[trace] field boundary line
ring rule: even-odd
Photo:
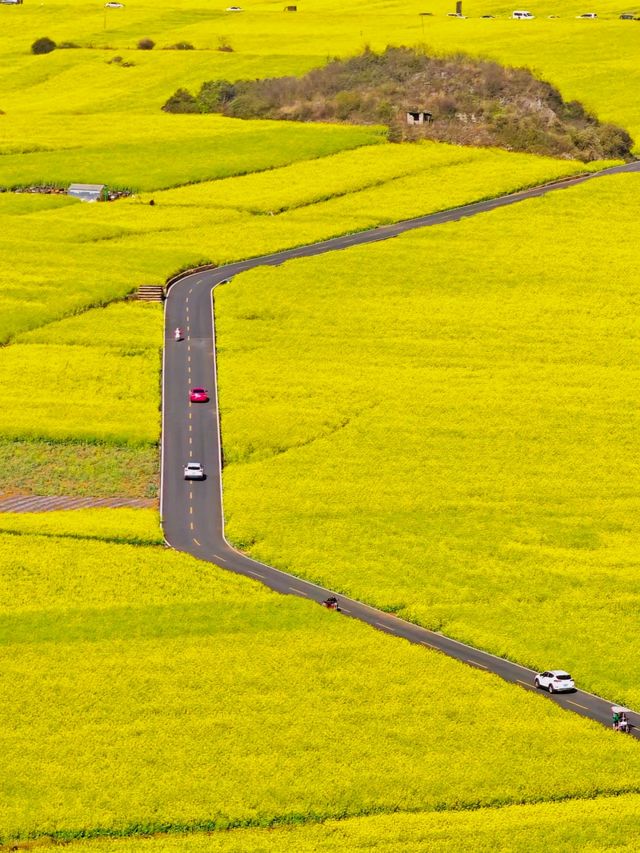
[[[480,804],[475,801],[464,804],[455,804],[448,808],[435,807],[431,809],[374,806],[351,813],[323,814],[317,813],[276,815],[266,820],[260,818],[204,820],[173,824],[165,821],[157,824],[136,822],[121,828],[96,827],[36,832],[23,836],[0,838],[0,853],[10,853],[17,850],[32,850],[35,841],[39,847],[58,847],[80,840],[106,841],[129,838],[145,838],[150,841],[156,837],[218,833],[257,829],[267,832],[271,829],[294,829],[298,827],[320,825],[330,822],[338,823],[370,817],[396,815],[424,815],[459,814],[478,812],[495,812],[516,807],[533,809],[538,806],[559,805],[566,803],[605,800],[615,800],[622,796],[640,795],[640,785],[613,790],[607,789],[600,791],[559,795],[540,800],[518,799],[509,802]]]

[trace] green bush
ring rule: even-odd
[[[176,91],[167,101],[163,106],[162,110],[169,113],[196,113],[200,111],[197,100],[188,90],[181,88]]]
[[[213,112],[231,101],[236,97],[237,91],[236,86],[232,83],[226,80],[215,80],[206,82],[202,84],[198,97],[198,102],[203,112]]]
[[[138,41],[137,48],[140,50],[151,50],[155,47],[155,43],[152,39],[148,38],[143,38]]]
[[[615,125],[608,123],[604,123],[600,129],[600,143],[602,147],[602,156],[609,158],[623,158],[629,155],[629,151],[633,144],[633,140],[627,131]]]

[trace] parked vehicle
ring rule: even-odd
[[[575,690],[575,683],[569,673],[561,670],[552,670],[537,674],[534,680],[535,687],[545,689],[550,693],[573,691]]]
[[[201,463],[197,462],[189,462],[184,468],[184,480],[204,480],[205,476],[204,469]]]
[[[519,10],[521,11],[513,11],[512,15],[512,19],[518,19],[520,20],[525,19],[529,20],[535,17],[528,11]]]

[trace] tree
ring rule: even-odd
[[[141,50],[151,50],[155,47],[155,43],[152,39],[147,38],[140,39],[136,47]]]

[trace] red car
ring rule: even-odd
[[[199,387],[195,387],[190,390],[189,398],[190,402],[195,403],[205,403],[209,401],[209,397],[208,392],[206,389]]]

